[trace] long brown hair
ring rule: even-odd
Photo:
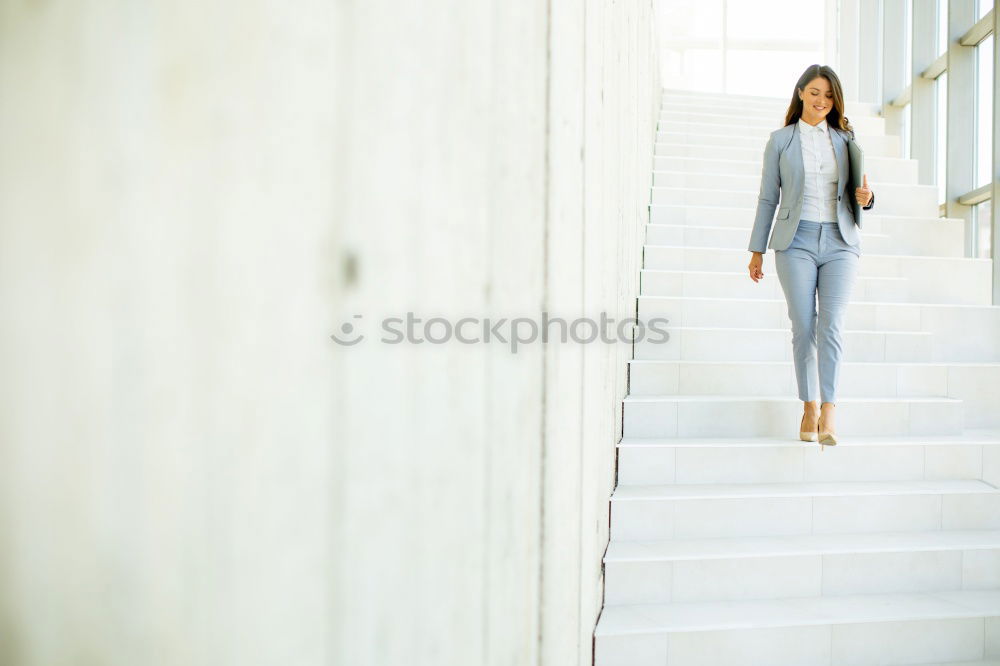
[[[804,102],[798,95],[799,90],[804,94],[807,83],[818,77],[824,77],[828,82],[832,93],[833,107],[826,117],[829,126],[849,133],[854,137],[854,131],[847,118],[844,114],[845,104],[843,90],[839,78],[832,68],[824,65],[814,64],[806,68],[799,78],[793,91],[791,101],[785,115],[785,126],[796,122],[801,118]]]

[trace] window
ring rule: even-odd
[[[827,43],[826,16],[827,4],[825,0],[756,0],[752,2],[729,0],[655,0],[661,66],[660,75],[662,87],[750,95],[773,96],[791,99],[793,84],[809,64],[826,64]]]
[[[976,169],[975,186],[978,187],[991,183],[993,126],[993,101],[992,88],[993,80],[994,36],[990,35],[975,47],[977,52],[976,89]]]
[[[976,222],[977,234],[977,258],[991,258],[991,220],[992,200],[987,200],[972,207]]]
[[[938,123],[936,132],[935,153],[936,175],[938,190],[938,201],[940,205],[947,202],[946,186],[947,140],[947,94],[948,72],[946,71],[936,78],[937,119]]]
[[[946,52],[948,43],[948,0],[937,0],[937,56]]]
[[[901,136],[902,152],[901,157],[907,159],[911,159],[911,138],[912,112],[912,104],[907,104],[903,110],[901,117]]]
[[[903,80],[901,83],[903,88],[910,85],[913,73],[912,70],[912,34],[913,30],[912,11],[912,0],[904,4],[904,61],[905,66],[901,68]]]

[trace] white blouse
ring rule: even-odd
[[[800,118],[798,121],[804,173],[803,198],[800,219],[824,222],[832,222],[837,220],[837,190],[839,175],[829,128],[825,118],[814,127]]]

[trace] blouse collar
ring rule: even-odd
[[[829,135],[829,127],[826,118],[824,118],[815,126],[808,123],[800,117],[798,121],[800,131],[811,132],[817,132],[821,131],[825,134]]]

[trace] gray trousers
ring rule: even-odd
[[[843,348],[842,341],[843,320],[857,276],[860,253],[860,245],[850,245],[844,239],[835,222],[800,220],[793,241],[785,250],[775,250],[775,267],[787,304],[788,315],[791,321],[793,355],[799,400],[815,401],[817,383],[821,401],[835,403]]]

